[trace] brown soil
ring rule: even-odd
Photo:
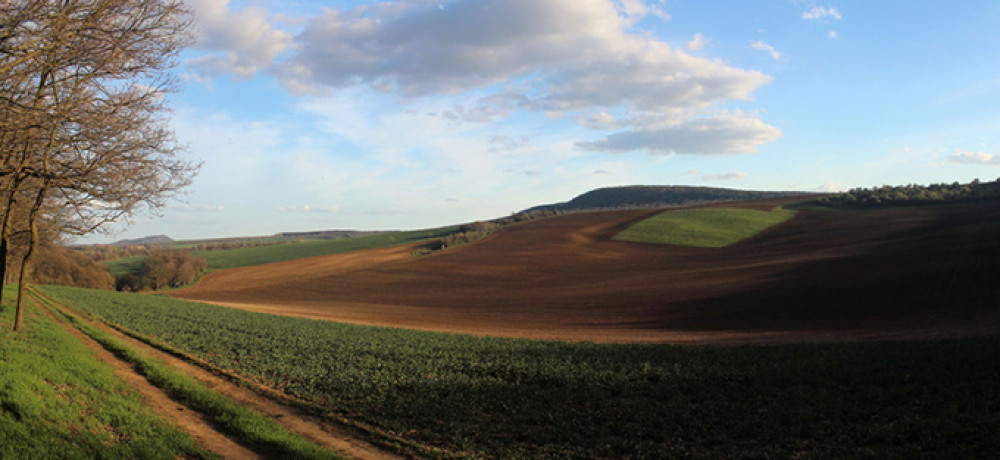
[[[115,374],[130,387],[139,392],[146,401],[148,406],[162,418],[172,423],[187,434],[197,443],[206,449],[227,459],[261,459],[254,452],[246,448],[215,428],[207,417],[171,399],[164,391],[153,385],[144,377],[135,371],[132,365],[118,358],[95,341],[44,308],[46,314],[91,349],[97,359],[112,366]]]
[[[273,419],[290,431],[297,433],[327,448],[351,458],[368,459],[396,459],[401,457],[382,450],[342,428],[284,405],[236,383],[127,335],[100,323],[90,324],[169,366],[183,372],[199,381],[216,393],[226,396],[242,406],[250,407],[262,414]],[[214,429],[202,415],[175,402],[140,375],[134,372],[129,364],[118,359],[84,334],[68,325],[62,325],[82,340],[104,359],[110,359],[117,371],[121,368],[126,372],[123,376],[129,384],[140,389],[144,395],[151,393],[150,404],[154,409],[162,410],[161,415],[173,416],[178,413],[184,413],[178,424],[196,440],[213,452],[222,454],[227,458],[259,458],[256,454],[237,444]],[[191,419],[203,420],[201,424],[194,423]]]
[[[997,312],[1000,295],[999,204],[987,202],[859,211],[803,210],[793,219],[730,247],[715,249],[611,241],[613,234],[658,211],[620,211],[572,214],[512,226],[480,242],[415,259],[409,254],[416,246],[404,246],[212,272],[194,287],[171,292],[173,296],[256,311],[356,323],[487,335],[615,342],[704,342],[717,343],[876,340],[984,334],[1000,330]],[[782,203],[780,199],[737,204],[766,210]]]

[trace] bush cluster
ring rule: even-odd
[[[516,213],[507,217],[486,221],[478,221],[461,225],[457,232],[451,234],[441,239],[441,246],[437,249],[442,249],[472,242],[480,240],[502,228],[505,226],[513,224],[561,214],[561,212],[553,209],[545,209]]]
[[[115,284],[115,278],[106,267],[83,254],[61,247],[56,246],[52,247],[41,247],[33,258],[28,270],[28,278],[31,282],[39,284],[62,285],[111,290]]]
[[[842,206],[861,207],[918,204],[935,202],[976,201],[1000,198],[1000,178],[992,182],[981,182],[977,179],[965,184],[955,182],[948,184],[943,183],[924,186],[920,185],[910,184],[903,186],[890,186],[886,185],[879,187],[852,189],[845,193],[824,197],[817,199],[818,203],[831,206]]]
[[[150,255],[143,261],[141,272],[141,278],[138,283],[141,288],[155,290],[177,287],[191,283],[207,270],[207,262],[203,257],[192,256],[188,251],[178,250],[154,249]],[[118,284],[119,290],[134,290],[135,281],[125,278],[130,275],[123,275]]]

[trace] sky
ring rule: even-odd
[[[181,90],[169,95],[170,123],[189,160],[203,164],[192,185],[156,214],[144,214],[77,243],[100,243],[163,233],[177,239],[270,235],[278,232],[334,229],[386,230],[426,228],[500,217],[535,205],[565,201],[594,188],[624,185],[698,185],[758,190],[834,191],[887,184],[959,182],[1000,178],[1000,1],[916,1],[484,0],[315,1],[307,0],[187,0],[194,15],[196,43],[181,54],[176,70]]]

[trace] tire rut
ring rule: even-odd
[[[112,366],[115,374],[129,386],[139,392],[153,411],[161,417],[171,422],[191,437],[194,441],[207,450],[226,459],[241,460],[257,460],[263,458],[217,429],[206,416],[172,399],[162,390],[151,383],[134,369],[133,365],[120,359],[93,339],[55,314],[40,302],[34,302],[44,314],[91,349],[97,359]]]
[[[300,411],[262,395],[235,382],[126,334],[99,321],[87,321],[91,325],[136,348],[159,360],[165,364],[190,376],[205,385],[214,392],[228,397],[241,405],[248,406],[279,423],[289,431],[297,433],[314,442],[347,457],[360,459],[389,460],[404,458],[384,450],[353,434],[346,429],[315,417],[304,414]]]

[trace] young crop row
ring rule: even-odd
[[[657,345],[610,345],[487,338],[350,325],[253,313],[153,296],[143,296],[48,286],[43,291],[76,308],[175,346],[221,367],[258,380],[345,416],[409,439],[465,455],[501,457],[717,458],[722,457],[911,457],[984,457],[1000,449],[1000,405],[999,338],[890,344],[757,347],[688,347]]]

